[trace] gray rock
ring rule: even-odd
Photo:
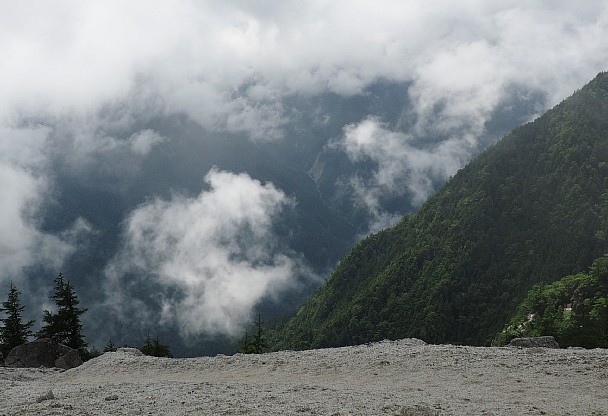
[[[68,369],[77,367],[83,363],[78,351],[74,349],[70,351],[56,359],[55,363],[55,367],[64,369]]]
[[[37,403],[40,403],[47,400],[52,400],[55,398],[52,390],[48,390],[44,395],[38,397],[36,400]]]
[[[5,365],[8,367],[18,368],[33,367],[46,367],[51,368],[56,367],[64,369],[68,369],[76,367],[82,364],[78,351],[49,339],[39,339],[13,348],[5,359]]]
[[[138,349],[136,348],[124,347],[120,347],[122,348],[118,348],[116,352],[121,353],[123,353],[136,356],[141,356],[145,355]]]
[[[428,344],[424,341],[417,338],[407,338],[396,341],[395,342],[400,346],[423,346]]]
[[[541,337],[517,338],[512,339],[508,346],[510,347],[529,348],[539,347],[546,348],[552,348],[556,349],[560,348],[558,344],[553,336],[539,336]]]

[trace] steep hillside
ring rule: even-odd
[[[407,216],[397,226],[366,238],[342,260],[325,284],[277,333],[277,348],[304,348],[346,345],[389,338],[416,337],[435,343],[487,344],[503,326],[534,284],[553,282],[566,275],[586,270],[594,260],[608,250],[608,73],[601,73],[585,87],[535,121],[517,129],[480,155],[457,174],[413,216]]]

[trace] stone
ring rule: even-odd
[[[542,336],[538,337],[516,338],[512,339],[508,345],[509,347],[530,348],[539,348],[537,347],[546,348],[560,349],[558,344],[553,336]]]
[[[142,356],[144,355],[139,349],[135,348],[125,347],[120,347],[122,348],[118,348],[116,352],[120,353],[124,353],[130,355],[138,356]]]
[[[52,390],[48,390],[44,395],[38,397],[36,400],[37,403],[40,403],[47,400],[52,400],[55,398]]]
[[[76,367],[82,364],[82,360],[77,350],[75,350],[50,339],[42,338],[13,348],[5,359],[5,365],[8,367],[18,368],[33,367],[46,367],[51,368],[55,367],[64,369],[68,369]]]
[[[56,359],[55,363],[55,367],[63,369],[68,369],[77,367],[83,363],[78,350],[72,349],[65,354]]]

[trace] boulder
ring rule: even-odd
[[[81,358],[78,350],[72,349],[65,354],[56,359],[54,366],[58,368],[67,369],[73,368],[78,366],[82,364],[83,362]]]
[[[71,348],[49,339],[42,338],[13,348],[5,359],[5,365],[8,367],[18,368],[29,367],[46,367],[51,368],[55,367],[64,369],[68,369],[76,367],[82,364],[82,360],[77,350]]]
[[[539,337],[517,338],[512,339],[508,346],[510,347],[529,348],[537,347],[548,348],[553,348],[555,349],[560,348],[558,344],[553,336],[541,336]]]
[[[116,352],[136,356],[141,356],[145,355],[138,349],[136,348],[124,347],[120,347],[122,348],[118,348]]]

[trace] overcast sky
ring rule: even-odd
[[[61,150],[71,162],[70,169],[86,171],[100,155],[126,153],[140,161],[155,145],[172,140],[148,128],[120,139],[111,135],[117,126],[132,131],[140,117],[183,113],[207,129],[244,134],[254,140],[282,140],[282,128],[289,120],[281,101],[290,94],[312,95],[330,91],[344,96],[359,95],[369,84],[380,79],[412,83],[408,91],[418,120],[413,132],[392,132],[379,115],[373,114],[347,127],[334,144],[354,160],[367,156],[379,164],[373,181],[358,189],[370,211],[377,210],[378,195],[408,180],[406,185],[419,205],[429,196],[429,179],[449,177],[469,158],[489,116],[515,88],[523,94],[539,92],[546,96],[546,108],[555,105],[608,66],[608,3],[604,0],[503,2],[490,0],[264,1],[233,0],[201,1],[176,0],[32,1],[0,1],[0,280],[19,279],[24,268],[41,261],[57,266],[76,249],[77,236],[92,231],[86,221],[78,221],[58,235],[49,235],[41,231],[36,211],[57,185],[49,170],[48,149]],[[141,266],[153,270],[164,285],[178,263],[185,270],[177,284],[189,288],[191,295],[184,304],[167,304],[167,314],[177,318],[186,332],[201,330],[186,317],[200,311],[186,305],[211,304],[202,298],[213,293],[186,277],[193,273],[213,287],[218,272],[201,271],[199,262],[180,261],[196,246],[189,246],[189,234],[177,237],[179,252],[159,245],[170,236],[170,227],[187,227],[170,219],[177,212],[196,212],[204,217],[192,232],[195,237],[206,227],[218,227],[212,210],[200,208],[202,201],[222,202],[237,195],[272,195],[271,202],[252,198],[252,218],[228,217],[222,227],[231,224],[226,235],[246,224],[267,224],[289,203],[280,189],[230,172],[214,171],[200,175],[213,189],[192,199],[177,195],[169,201],[154,200],[134,211],[125,224],[125,251],[141,255]],[[264,251],[266,246],[259,246],[240,264],[229,263],[233,249],[211,238],[200,243],[215,249],[227,282],[238,282],[238,266],[255,276],[264,266],[267,280],[260,288],[283,286],[282,276],[290,276],[296,266],[292,257]],[[413,147],[411,139],[435,133],[449,138],[431,150]],[[230,312],[238,324],[265,290],[237,303],[244,307]],[[246,228],[262,241],[273,242],[268,230]],[[121,116],[109,120],[99,115],[109,108]],[[379,226],[395,220],[378,211]],[[157,237],[151,241],[137,240],[145,230]],[[212,321],[200,324],[218,331],[223,324]],[[118,257],[111,270],[117,272],[122,257]]]

